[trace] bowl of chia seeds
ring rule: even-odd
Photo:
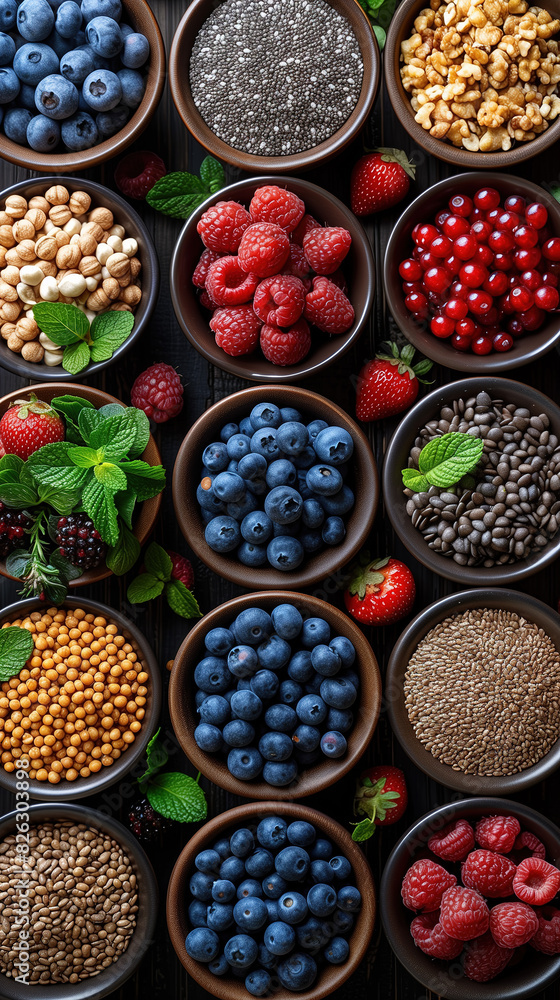
[[[415,405],[401,421],[389,444],[384,467],[384,496],[387,512],[396,533],[412,555],[437,574],[466,586],[503,585],[522,580],[552,562],[560,553],[560,409],[550,398],[528,385],[500,378],[465,379],[437,388]],[[433,439],[460,433],[464,442],[469,436],[483,441],[481,455],[469,472],[452,486],[442,487],[411,477],[412,489],[403,485],[403,469],[418,470],[421,451]]]
[[[218,5],[210,0],[193,0],[175,31],[169,61],[169,74],[172,97],[183,122],[196,139],[215,156],[245,171],[290,171],[307,168],[339,152],[363,127],[377,93],[381,58],[369,21],[355,0],[285,0],[280,4],[265,0],[226,0]]]
[[[440,783],[468,794],[515,794],[544,779],[560,765],[560,617],[554,610],[530,595],[510,590],[480,588],[446,596],[427,607],[405,628],[392,651],[387,669],[386,689],[391,726],[407,754],[420,769]]]

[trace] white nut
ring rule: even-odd
[[[87,278],[86,280],[86,289],[81,295],[76,298],[76,303],[79,303],[80,305],[84,305],[88,298],[91,293],[87,287]]]
[[[69,245],[80,245],[80,238],[81,240],[80,234],[75,234],[71,236]]]
[[[43,360],[46,365],[52,367],[58,366],[62,363],[63,355],[63,351],[56,350],[58,351],[45,350],[45,352]]]
[[[101,276],[102,280],[105,280],[111,277],[112,277],[107,267],[105,266],[104,265],[101,272]]]
[[[97,288],[99,283],[99,279],[94,276],[87,276],[86,279],[86,287],[89,293],[94,292]]]
[[[112,249],[107,243],[100,243],[97,247],[96,254],[95,254],[99,262],[104,265],[114,251]]]
[[[81,225],[76,218],[72,218],[62,227],[64,232],[68,233],[72,238],[72,236],[80,234],[81,230]]]
[[[134,238],[130,237],[122,241],[122,251],[129,257],[134,257],[138,249],[138,243]]]
[[[120,236],[115,235],[111,235],[107,240],[107,245],[111,247],[114,252],[122,252],[123,246],[123,242]]]
[[[66,274],[60,281],[58,287],[60,294],[71,298],[75,298],[81,295],[87,289],[86,280],[82,274]]]
[[[125,235],[125,230],[123,226],[116,224],[111,227],[109,231],[111,236],[117,236],[123,239]]]
[[[45,233],[49,233],[52,229],[58,229],[52,221],[51,219],[47,219],[44,226],[44,231]]]
[[[46,349],[44,350],[54,351],[59,352],[59,346],[52,342],[45,332],[41,332],[39,335],[39,341],[41,345]]]
[[[52,276],[47,276],[42,281],[39,288],[39,293],[42,300],[49,301],[57,301],[59,297],[59,291],[56,279]]]
[[[20,270],[20,275],[21,281],[27,285],[35,286],[40,284],[44,277],[44,273],[40,267],[36,265],[24,265]]]
[[[91,324],[98,314],[98,313],[95,312],[89,309],[84,309],[84,314],[85,312],[86,317],[90,323]]]
[[[35,305],[37,301],[34,289],[34,287],[21,281],[16,287],[16,290],[20,300],[25,304]]]

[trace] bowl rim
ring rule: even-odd
[[[36,1000],[52,1000],[54,994],[58,1000],[99,1000],[123,984],[131,976],[152,942],[156,923],[159,893],[157,880],[149,858],[139,843],[121,823],[110,815],[83,805],[78,806],[62,802],[54,804],[35,804],[28,807],[30,821],[64,819],[94,825],[111,836],[126,849],[139,877],[139,891],[144,897],[143,912],[139,912],[136,925],[128,947],[121,957],[105,970],[76,984],[60,984],[45,986],[32,986]],[[18,982],[0,973],[0,988],[5,1000],[27,1000],[29,985]],[[0,837],[3,837],[15,827],[15,821],[18,811],[14,810],[0,817]],[[140,930],[142,937],[135,942],[135,937]],[[121,972],[116,972],[122,961]],[[89,982],[92,988],[86,989]]]
[[[141,236],[140,252],[147,258],[152,277],[149,286],[142,286],[145,302],[144,313],[139,322],[135,324],[128,338],[114,353],[109,360],[91,363],[77,376],[67,372],[60,366],[51,368],[42,362],[34,363],[26,361],[18,354],[9,350],[0,350],[0,367],[22,377],[35,380],[40,376],[43,380],[64,381],[72,381],[78,377],[85,379],[102,371],[124,356],[144,331],[150,320],[155,308],[159,292],[160,278],[159,259],[154,243],[145,223],[135,208],[126,201],[121,195],[97,181],[69,174],[58,175],[57,174],[35,176],[19,181],[0,191],[0,206],[11,194],[20,194],[29,189],[44,185],[48,187],[54,182],[58,181],[64,186],[74,186],[74,190],[83,190],[88,193],[117,205],[117,210],[125,218],[130,218]]]
[[[395,898],[393,879],[405,869],[416,848],[425,844],[428,835],[439,830],[457,816],[466,816],[505,814],[515,816],[527,825],[538,829],[540,838],[548,840],[548,850],[558,865],[560,858],[560,830],[545,816],[529,806],[517,801],[486,796],[478,796],[473,798],[455,800],[434,808],[416,820],[399,839],[389,855],[382,874],[379,894],[381,923],[391,948],[401,964],[417,981],[440,997],[450,1000],[523,1000],[542,989],[560,975],[560,955],[550,957],[550,967],[541,975],[529,982],[521,982],[511,990],[500,989],[500,980],[477,983],[462,977],[454,977],[418,949],[412,942],[404,938],[408,947],[404,947],[395,919],[397,911],[401,911],[400,900]]]
[[[560,735],[547,753],[535,764],[513,775],[497,777],[485,776],[458,771],[434,757],[417,738],[403,706],[403,681],[409,660],[429,631],[439,622],[452,615],[476,608],[497,607],[516,612],[534,623],[532,615],[537,614],[541,619],[537,624],[546,631],[560,653],[560,615],[543,602],[529,594],[514,590],[480,587],[443,596],[426,607],[404,628],[392,649],[386,669],[385,696],[391,727],[399,743],[411,761],[426,774],[441,784],[465,794],[498,796],[518,793],[545,779],[560,763]],[[546,620],[549,632],[542,623],[542,619]],[[414,648],[406,652],[411,643]]]
[[[400,287],[400,279],[395,279],[397,259],[400,263],[403,234],[413,221],[422,218],[423,206],[428,197],[431,201],[437,191],[443,203],[450,192],[464,186],[468,188],[489,185],[509,187],[513,184],[542,201],[550,215],[556,215],[557,230],[560,234],[560,205],[546,190],[533,182],[509,173],[484,171],[476,172],[470,171],[442,179],[418,194],[399,217],[388,239],[383,262],[383,282],[388,306],[397,326],[415,348],[436,363],[443,365],[455,371],[473,374],[498,374],[515,369],[538,359],[553,349],[560,342],[560,323],[542,341],[542,332],[538,331],[514,341],[514,346],[510,351],[499,353],[495,352],[483,356],[455,350],[447,339],[440,340],[415,321],[404,305],[404,299]],[[540,345],[536,347],[534,338],[541,339]],[[554,314],[549,314],[551,322]]]
[[[345,853],[352,865],[356,882],[360,887],[363,905],[350,939],[353,944],[349,959],[342,965],[328,967],[330,981],[298,993],[302,1000],[321,1000],[346,981],[362,960],[369,945],[376,915],[376,895],[373,877],[365,856],[358,845],[352,841],[350,834],[335,820],[314,808],[294,802],[267,800],[260,802],[249,802],[223,812],[209,821],[192,836],[176,861],[169,881],[166,906],[167,925],[172,944],[179,960],[193,979],[205,988],[209,981],[207,977],[212,978],[212,994],[221,1000],[243,1000],[246,994],[243,984],[229,977],[224,981],[208,973],[203,965],[194,961],[186,954],[184,929],[188,922],[180,917],[189,871],[192,867],[195,855],[207,842],[237,822],[255,818],[260,815],[279,815],[285,818],[302,819],[313,824],[320,830],[327,833]],[[288,1000],[294,993],[282,988],[276,995],[279,1000]]]
[[[225,602],[205,615],[188,634],[176,654],[170,680],[168,698],[172,727],[178,742],[190,761],[208,780],[229,792],[245,798],[267,800],[272,796],[283,801],[315,794],[331,786],[348,774],[357,764],[367,748],[377,725],[381,706],[381,677],[375,653],[357,624],[338,608],[314,596],[285,591],[273,590],[244,594]],[[224,766],[219,766],[215,756],[201,751],[193,737],[191,713],[187,708],[192,690],[196,648],[200,646],[207,631],[219,625],[222,620],[233,617],[247,607],[258,607],[260,603],[272,601],[307,606],[311,614],[326,618],[339,634],[349,633],[357,652],[355,668],[359,669],[361,682],[359,714],[367,718],[359,743],[352,746],[352,736],[356,728],[356,721],[348,737],[348,750],[344,757],[334,761],[323,761],[297,777],[296,785],[276,788],[261,780],[245,782],[229,774]],[[314,772],[325,770],[322,778],[313,778]],[[371,691],[366,698],[367,687]]]
[[[510,564],[503,564],[488,568],[480,566],[462,566],[430,549],[405,512],[406,520],[401,516],[405,504],[397,458],[400,448],[407,442],[412,446],[414,435],[439,408],[451,399],[486,391],[491,396],[511,401],[511,393],[522,396],[527,407],[540,406],[560,431],[560,407],[542,392],[527,384],[505,378],[479,375],[444,384],[434,389],[415,404],[400,421],[388,445],[383,468],[383,495],[388,517],[397,535],[408,551],[421,563],[437,575],[465,586],[503,585],[521,581],[552,563],[560,553],[560,530],[542,550],[533,557]]]
[[[248,589],[299,589],[308,587],[334,574],[353,559],[369,535],[377,510],[380,492],[377,465],[369,441],[362,430],[346,411],[325,397],[302,387],[267,384],[259,384],[225,396],[210,407],[192,424],[178,449],[173,470],[172,491],[175,515],[181,531],[198,558],[225,579]],[[273,403],[285,396],[285,405],[313,409],[319,399],[321,410],[327,409],[345,427],[351,426],[355,448],[354,455],[359,451],[366,485],[365,494],[372,497],[366,509],[362,504],[363,524],[356,526],[355,539],[349,542],[349,531],[342,544],[330,550],[333,562],[324,568],[317,569],[317,562],[327,551],[322,551],[292,572],[283,573],[270,567],[261,569],[245,566],[230,557],[213,552],[204,540],[203,533],[200,539],[195,532],[190,533],[191,518],[185,502],[183,483],[189,481],[189,455],[192,444],[200,435],[209,438],[222,413],[242,401],[247,403],[248,411],[260,400],[266,399],[267,393]],[[351,513],[358,512],[359,506],[356,502]]]
[[[123,779],[141,758],[151,737],[156,729],[162,702],[162,682],[158,662],[151,646],[136,624],[126,617],[121,610],[114,609],[98,601],[67,596],[57,607],[74,609],[79,608],[108,618],[127,631],[141,650],[143,659],[150,676],[150,698],[139,736],[128,750],[118,758],[113,766],[106,768],[87,778],[78,777],[75,782],[63,782],[54,785],[29,779],[29,797],[49,804],[50,809],[54,805],[83,798],[102,792]],[[0,614],[0,625],[9,619],[19,618],[34,611],[45,611],[55,606],[52,602],[42,601],[36,597],[17,601],[3,608]],[[0,765],[0,786],[15,795],[17,782],[14,774],[5,771]]]
[[[367,18],[357,0],[349,6],[357,20],[361,20],[364,38],[368,40],[367,56],[371,59],[371,69],[369,73],[364,72],[360,95],[351,116],[360,109],[350,127],[347,127],[349,119],[329,138],[315,147],[289,156],[260,156],[237,150],[211,132],[191,100],[190,86],[181,61],[181,49],[185,32],[204,6],[208,6],[208,0],[193,0],[175,29],[169,55],[169,79],[171,94],[175,107],[183,123],[191,134],[211,155],[216,156],[233,166],[249,172],[287,172],[300,169],[308,169],[340,152],[358,133],[366,122],[378,91],[381,68],[381,56],[375,35]],[[364,45],[360,44],[364,64],[366,60]],[[331,6],[336,7],[336,0],[327,0]]]
[[[192,345],[206,360],[222,369],[247,380],[262,383],[284,384],[316,375],[344,355],[354,344],[363,331],[372,308],[375,292],[376,281],[374,257],[370,242],[360,221],[341,200],[319,185],[303,179],[271,174],[263,174],[255,177],[249,177],[231,184],[211,195],[196,209],[185,223],[177,239],[170,263],[170,288],[172,304],[177,322]],[[196,223],[207,209],[220,200],[239,194],[249,188],[256,188],[265,184],[289,185],[295,182],[306,191],[326,195],[331,203],[344,215],[354,231],[352,241],[357,243],[356,252],[363,257],[366,269],[367,292],[364,304],[350,331],[330,338],[334,352],[324,361],[314,364],[312,351],[303,361],[285,368],[269,363],[269,371],[263,374],[248,371],[240,366],[237,360],[219,349],[219,356],[198,340],[181,308],[179,285],[180,265],[185,243],[193,236]]]

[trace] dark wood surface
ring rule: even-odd
[[[139,206],[154,237],[161,266],[161,294],[154,318],[139,347],[94,382],[128,403],[132,380],[148,365],[161,359],[178,368],[185,385],[185,407],[180,417],[155,432],[170,479],[177,448],[190,425],[210,404],[247,384],[207,364],[183,337],[172,311],[168,282],[169,260],[182,224]],[[201,1000],[207,995],[187,976],[172,950],[165,927],[165,898],[167,882],[174,861],[193,830],[184,825],[149,852],[160,881],[159,923],[155,941],[137,973],[120,992],[123,1000],[163,1000],[188,996]],[[396,330],[384,307],[382,264],[385,242],[405,203],[365,222],[376,258],[378,291],[368,330],[341,364],[305,384],[353,412],[355,376],[362,362],[373,355],[376,345]],[[417,165],[417,178],[409,198],[454,171],[411,147],[408,136],[396,120],[382,86],[366,134],[339,157],[307,175],[348,203],[350,169],[365,147],[396,146],[409,150]],[[398,825],[379,831],[366,850],[378,885],[385,856],[409,823],[440,803],[458,798],[455,793],[432,782],[412,766],[393,737],[384,711],[366,759],[369,763],[392,762],[404,768],[408,778],[411,799],[406,817]],[[335,996],[357,1000],[436,1000],[402,969],[376,925],[367,962]],[[166,662],[175,652],[190,626],[157,602],[138,610],[126,606],[126,581],[112,578],[92,588],[88,595],[134,615],[156,652],[167,692]],[[156,150],[164,159],[169,170],[196,168],[205,153],[189,137],[176,113],[167,87],[153,123],[137,145]],[[442,594],[458,590],[413,562],[393,535],[389,522],[380,506],[370,546],[380,556],[391,553],[411,564],[417,584],[417,612]],[[197,596],[205,612],[241,592],[195,561]],[[353,780],[351,776],[327,792],[305,800],[346,823],[351,819]],[[558,398],[558,354],[553,352],[540,362],[514,372],[514,376]],[[558,822],[560,818],[560,780],[557,776],[520,797]],[[188,548],[175,523],[169,487],[165,492],[163,513],[153,537],[167,546],[188,554]],[[185,0],[152,0],[151,6],[159,20],[168,52],[174,29],[187,6]],[[556,608],[560,589],[556,565],[520,585]],[[518,173],[539,183],[558,179],[558,155],[553,151],[521,167]],[[397,627],[367,631],[382,668],[401,628]],[[87,804],[110,808],[116,816],[125,817],[130,799],[120,794],[118,785],[103,797],[92,797]],[[385,447],[396,421],[366,427],[380,467]],[[203,781],[209,804],[209,815],[216,815],[240,801]],[[25,171],[0,161],[0,190],[28,175]],[[0,394],[25,385],[22,379],[0,370]],[[4,606],[17,598],[17,584],[1,578],[0,597]],[[114,161],[89,174],[113,188]],[[327,582],[312,591],[341,606],[341,599]],[[172,757],[173,768],[194,771],[178,749]],[[13,809],[13,799],[0,791],[0,812]],[[543,1000],[558,998],[557,985],[538,995]],[[436,370],[434,379],[452,381],[453,372]],[[163,732],[172,736],[166,707],[162,720]],[[238,180],[239,173],[228,169],[228,180]]]

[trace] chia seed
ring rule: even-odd
[[[357,104],[362,84],[363,64],[359,43],[349,21],[323,0],[226,0],[205,21],[195,39],[190,60],[190,85],[194,102],[203,119],[216,136],[234,148],[247,153],[264,156],[290,155],[313,148],[329,138],[346,122]]]

